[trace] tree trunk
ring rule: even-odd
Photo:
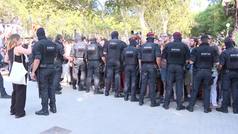
[[[163,33],[167,33],[168,29],[168,24],[169,20],[168,13],[164,12],[161,11],[160,16],[161,14],[162,23]]]
[[[235,31],[238,32],[238,0],[235,0],[236,9],[235,20]]]
[[[141,27],[142,31],[141,30],[142,34],[144,34],[149,31],[148,30],[147,24],[145,20],[144,13],[145,15],[145,7],[143,6],[139,6],[138,13]]]

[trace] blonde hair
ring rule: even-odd
[[[17,45],[17,41],[21,40],[19,39],[21,38],[19,34],[12,34],[9,38],[7,48],[7,50],[10,50],[16,47]]]

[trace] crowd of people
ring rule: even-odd
[[[61,35],[57,35],[55,40],[46,37],[44,28],[37,29],[37,40],[29,39],[22,40],[18,34],[12,34],[9,38],[5,46],[1,48],[2,52],[2,56],[1,60],[7,64],[11,74],[13,62],[22,63],[29,72],[28,79],[38,82],[39,95],[42,101],[42,109],[36,112],[37,115],[49,115],[49,108],[52,113],[57,113],[55,94],[62,94],[61,82],[66,82],[71,85],[73,90],[86,91],[88,94],[91,90],[96,94],[103,94],[106,96],[114,92],[114,96],[118,98],[123,96],[125,101],[138,102],[140,106],[144,104],[144,98],[150,98],[151,101],[150,106],[155,107],[163,103],[163,109],[169,109],[170,100],[176,101],[177,106],[176,110],[182,110],[186,109],[191,112],[194,110],[194,106],[198,97],[203,100],[204,110],[205,113],[212,112],[211,108],[216,108],[216,110],[224,113],[228,113],[228,107],[232,105],[233,113],[238,113],[238,49],[237,49],[231,35],[224,40],[225,48],[221,47],[211,36],[205,34],[198,38],[182,39],[182,34],[176,31],[172,36],[165,35],[157,36],[152,32],[147,33],[145,42],[141,39],[140,34],[132,34],[128,41],[123,41],[119,39],[119,34],[116,30],[111,33],[111,39],[99,38],[94,36],[87,38],[78,34],[72,39],[66,39]],[[17,118],[24,117],[25,113],[26,84],[19,84],[13,83],[13,92],[11,98],[12,100],[10,113]],[[0,74],[0,81],[1,97],[6,98],[10,98],[4,89],[2,76]],[[183,105],[183,101],[188,101],[188,107]]]

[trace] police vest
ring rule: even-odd
[[[121,46],[120,42],[122,41],[115,39],[113,39],[109,41],[108,48],[108,55],[107,53],[108,64],[117,65],[121,64],[120,63],[121,55]]]
[[[201,49],[198,49],[197,61],[196,62],[196,67],[202,69],[212,69],[213,65],[213,61],[214,63],[213,59],[214,55],[213,53],[213,49],[210,48],[212,47],[205,47]]]
[[[128,47],[125,49],[124,58],[125,56],[125,64],[128,65],[136,65],[138,62],[137,57],[136,50]]]
[[[86,44],[82,43],[79,43],[75,45],[75,49],[74,47],[76,54],[75,52],[75,57],[78,58],[83,58],[85,53],[86,48]]]
[[[234,48],[232,48],[230,52],[229,50],[227,61],[226,66],[227,69],[238,69],[238,49]]]
[[[99,60],[100,58],[99,52],[99,48],[98,48],[97,44],[90,44],[87,48],[87,59],[90,60]]]
[[[168,64],[178,64],[183,65],[185,62],[185,57],[184,46],[183,46],[179,43],[175,43],[170,46],[172,47],[169,47],[168,51],[168,55],[167,60]]]
[[[42,43],[43,47],[42,56],[41,64],[54,64],[57,54],[57,48],[56,44],[55,44],[52,42],[48,40],[44,42],[42,42],[43,44]]]
[[[155,56],[156,58],[155,53],[155,49],[154,45],[157,45],[153,43],[146,43],[148,44],[144,44],[141,48],[141,55],[142,53],[141,61],[144,62],[149,62],[154,63],[155,61]]]

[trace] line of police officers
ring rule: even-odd
[[[159,106],[160,102],[156,100],[157,71],[160,67],[161,57],[167,61],[167,75],[165,101],[163,105],[164,109],[169,109],[169,104],[172,96],[173,86],[175,82],[176,92],[176,96],[177,110],[183,110],[185,107],[182,102],[184,79],[184,69],[186,65],[193,64],[193,86],[192,95],[189,104],[186,108],[189,111],[193,111],[200,85],[203,84],[204,88],[204,112],[206,113],[211,112],[209,105],[212,74],[212,68],[214,65],[218,65],[218,53],[213,47],[209,46],[207,34],[201,37],[202,44],[190,53],[188,46],[182,42],[182,35],[178,32],[173,34],[174,41],[167,44],[163,50],[162,55],[159,45],[154,43],[154,34],[151,32],[147,34],[146,43],[137,48],[138,42],[133,37],[129,39],[130,43],[128,47],[125,42],[119,40],[119,35],[117,31],[111,33],[112,39],[105,43],[103,47],[98,44],[95,38],[91,38],[88,45],[78,36],[76,39],[76,44],[72,47],[71,55],[74,64],[73,69],[73,87],[75,90],[77,85],[79,90],[85,90],[88,92],[93,89],[94,84],[94,94],[103,94],[99,87],[100,75],[100,65],[103,61],[105,64],[105,82],[106,84],[104,94],[108,96],[112,88],[115,92],[114,97],[123,97],[121,93],[121,74],[124,69],[125,76],[125,85],[124,96],[125,101],[130,99],[133,103],[139,101],[139,105],[143,105],[147,88],[149,88],[149,94],[151,101],[151,107]],[[58,54],[63,54],[60,48],[52,42],[46,39],[44,33],[44,29],[40,28],[37,32],[39,40],[36,44],[33,51],[34,55],[33,69],[31,77],[36,80],[36,70],[38,80],[40,93],[42,101],[42,109],[35,113],[39,115],[49,115],[48,106],[48,102],[50,107],[50,111],[54,113],[56,112],[55,95],[56,85],[61,81],[54,79],[56,71],[55,60]],[[216,110],[224,113],[228,112],[228,106],[231,90],[233,97],[233,112],[238,114],[238,49],[234,48],[234,42],[230,39],[225,40],[226,50],[221,54],[219,67],[224,69],[222,80],[223,102],[221,107]],[[139,100],[136,96],[137,90],[140,86]],[[137,72],[140,72],[140,82],[137,81]]]

